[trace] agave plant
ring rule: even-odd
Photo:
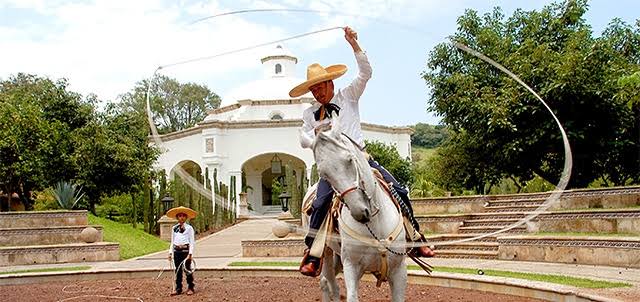
[[[51,191],[61,208],[70,210],[74,208],[77,203],[84,197],[84,193],[83,193],[81,188],[79,188],[74,184],[64,181],[59,181],[54,187]]]

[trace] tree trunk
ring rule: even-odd
[[[137,227],[137,214],[136,199],[136,195],[133,193],[131,193],[132,207],[132,218],[131,220],[132,226],[135,230]]]

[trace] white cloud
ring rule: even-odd
[[[12,0],[0,5],[11,8],[29,9],[43,17],[30,20],[31,26],[0,27],[0,47],[3,51],[0,61],[0,77],[5,78],[12,73],[25,72],[59,78],[64,77],[69,79],[73,90],[86,94],[92,92],[104,100],[114,100],[116,96],[129,90],[136,81],[149,77],[157,66],[197,58],[279,39],[301,33],[336,26],[352,25],[355,29],[364,28],[372,19],[345,15],[280,13],[290,19],[267,24],[258,22],[265,14],[232,15],[203,21],[189,25],[191,21],[222,12],[240,8],[226,6],[217,1],[179,2],[156,0],[118,1],[98,0],[79,2],[60,2],[40,0]],[[340,12],[371,17],[398,18],[409,13],[418,14],[417,10],[431,10],[435,2],[405,0],[394,2],[380,0],[368,1],[349,0],[335,1],[314,1],[284,0],[280,3],[261,0],[237,2],[233,5],[246,5],[241,8],[299,8]],[[225,88],[238,71],[259,71],[258,60],[264,53],[264,48],[231,55],[220,59],[205,60],[164,69],[162,73],[175,77],[182,81],[192,81],[200,83],[214,83]],[[343,34],[337,30],[285,43],[297,55],[311,54],[343,42]],[[292,20],[302,21],[303,26],[287,27],[285,23]],[[209,85],[217,93],[217,87]],[[314,22],[305,22],[308,18]]]

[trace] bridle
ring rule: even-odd
[[[334,190],[343,204],[348,207],[348,205],[345,201],[345,196],[352,192],[361,191],[369,203],[375,210],[370,217],[372,217],[379,213],[380,208],[378,204],[373,202],[375,199],[367,190],[365,182],[362,176],[362,172],[359,166],[359,162],[357,157],[352,149],[347,147],[343,145],[341,141],[337,141],[342,148],[346,149],[349,153],[350,160],[356,172],[356,176],[353,185],[342,191],[336,190],[334,187]],[[377,183],[374,179],[374,195],[377,191]],[[341,134],[341,136],[346,136],[345,134]],[[347,137],[350,141],[352,140]]]

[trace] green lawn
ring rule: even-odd
[[[411,150],[412,148],[412,158],[414,162],[417,162],[426,163],[428,159],[435,155],[437,148],[426,148],[412,145]]]
[[[122,260],[140,256],[164,250],[168,250],[169,244],[168,242],[162,240],[139,229],[135,229],[129,224],[123,224],[106,219],[89,214],[89,224],[102,225],[104,234],[103,240],[107,242],[116,242],[120,244],[120,256]]]
[[[49,268],[34,269],[18,270],[2,272],[0,272],[0,275],[12,274],[19,273],[23,273],[44,272],[48,272],[69,271],[76,271],[87,270],[91,268],[90,266],[75,266],[71,267],[67,267]]]
[[[633,285],[627,283],[602,281],[584,278],[571,277],[558,275],[552,275],[532,273],[525,273],[497,270],[482,270],[483,274],[487,276],[508,277],[508,278],[521,279],[573,286],[583,288],[603,288],[630,287]],[[232,262],[227,266],[240,267],[299,267],[299,262],[274,262]],[[477,275],[479,270],[475,269],[467,268],[447,267],[437,266],[433,268],[435,272],[440,272],[470,274]],[[409,265],[408,270],[421,270],[420,266],[414,265]]]

